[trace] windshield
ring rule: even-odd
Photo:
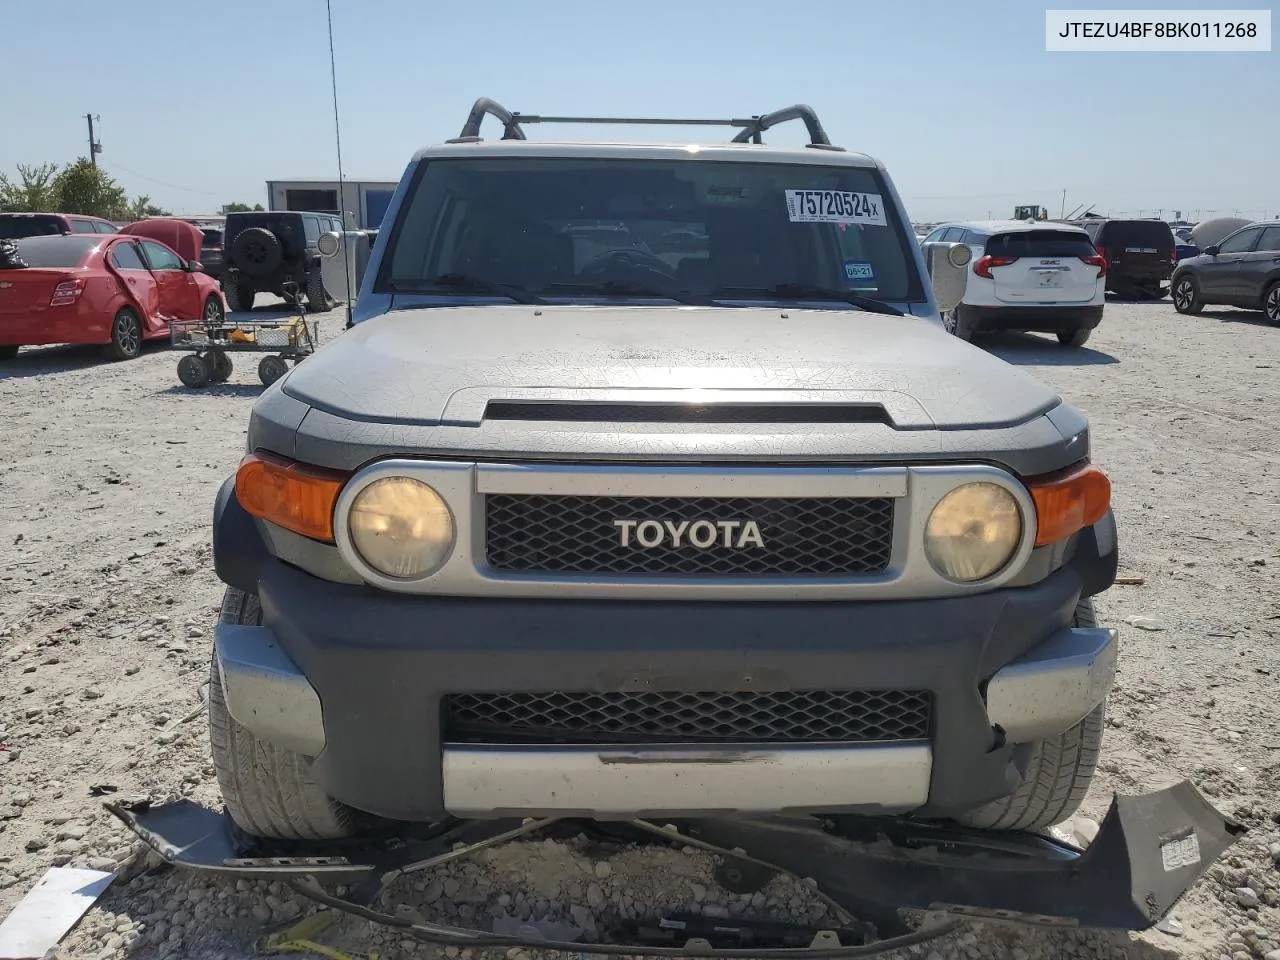
[[[459,277],[471,281],[473,294],[483,285],[501,285],[548,298],[576,296],[777,299],[774,289],[782,285],[816,291],[902,301],[923,299],[912,236],[899,221],[877,170],[869,168],[694,160],[480,158],[432,160],[421,166],[401,211],[375,289],[384,292],[459,292]]]
[[[61,235],[63,231],[63,223],[61,218],[53,216],[0,216],[0,239],[18,239],[28,237],[47,235]]]

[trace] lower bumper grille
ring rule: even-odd
[[[891,558],[894,502],[893,498],[766,498],[491,495],[486,497],[485,546],[488,565],[498,571],[604,575],[773,576],[870,576],[886,571]]]
[[[603,744],[642,743],[843,743],[924,740],[930,735],[932,698],[928,691],[884,690],[685,693],[582,693],[578,692],[454,694],[443,699],[443,739],[456,743]]]

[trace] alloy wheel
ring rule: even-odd
[[[1176,306],[1180,309],[1185,309],[1189,307],[1194,297],[1193,286],[1189,280],[1184,280],[1179,283],[1174,297]]]
[[[140,328],[137,320],[128,314],[120,318],[117,327],[117,342],[121,351],[127,355],[132,356],[140,351]]]

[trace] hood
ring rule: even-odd
[[[168,246],[185,260],[200,260],[203,241],[203,232],[192,224],[179,220],[158,218],[131,223],[120,229],[121,234],[155,240]]]
[[[1201,249],[1219,243],[1229,235],[1242,227],[1250,225],[1252,221],[1242,218],[1224,217],[1208,219],[1197,224],[1191,231],[1191,241]]]
[[[480,425],[496,402],[508,408],[523,401],[545,413],[528,419],[550,419],[547,403],[587,405],[565,419],[640,419],[633,406],[615,418],[603,404],[737,402],[753,405],[840,405],[883,410],[885,421],[897,430],[998,428],[1018,425],[1044,413],[1061,402],[1055,393],[1006,362],[950,335],[929,320],[838,310],[694,307],[503,306],[433,308],[395,311],[361,322],[296,367],[282,383],[283,392],[324,412],[350,420],[410,425]],[[769,420],[806,420],[783,410]]]

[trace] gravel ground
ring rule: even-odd
[[[209,521],[215,488],[239,460],[250,405],[261,390],[250,354],[224,386],[189,392],[176,380],[175,355],[157,347],[130,364],[104,363],[94,349],[41,347],[0,368],[4,458],[0,470],[0,914],[5,915],[50,865],[122,868],[122,876],[64,942],[61,955],[78,958],[246,957],[265,930],[309,911],[276,884],[204,883],[176,872],[140,873],[135,844],[91,795],[94,785],[113,784],[119,794],[218,802],[200,699],[221,592],[210,564]],[[1044,933],[976,924],[912,953],[921,958],[1181,957],[1280,958],[1280,700],[1274,686],[1280,671],[1280,447],[1273,428],[1280,402],[1280,330],[1241,310],[1179,318],[1168,304],[1112,304],[1088,348],[1072,351],[1035,337],[1001,338],[989,348],[1055,386],[1083,408],[1092,421],[1096,458],[1112,475],[1125,573],[1145,578],[1143,584],[1116,586],[1096,603],[1102,620],[1123,627],[1119,682],[1111,699],[1101,770],[1082,814],[1100,818],[1113,791],[1141,792],[1189,777],[1224,811],[1243,820],[1252,831],[1175,910],[1176,923],[1139,937]],[[558,921],[583,929],[665,908],[716,914],[821,917],[825,907],[806,886],[780,880],[754,898],[736,898],[714,885],[710,857],[676,849],[606,849],[572,839],[554,844],[535,839],[401,883],[391,901],[408,902],[426,918],[515,924]],[[437,953],[351,920],[323,935],[327,943],[389,959]],[[340,333],[343,318],[337,312],[321,319],[330,336]],[[490,954],[530,960],[522,950]]]

